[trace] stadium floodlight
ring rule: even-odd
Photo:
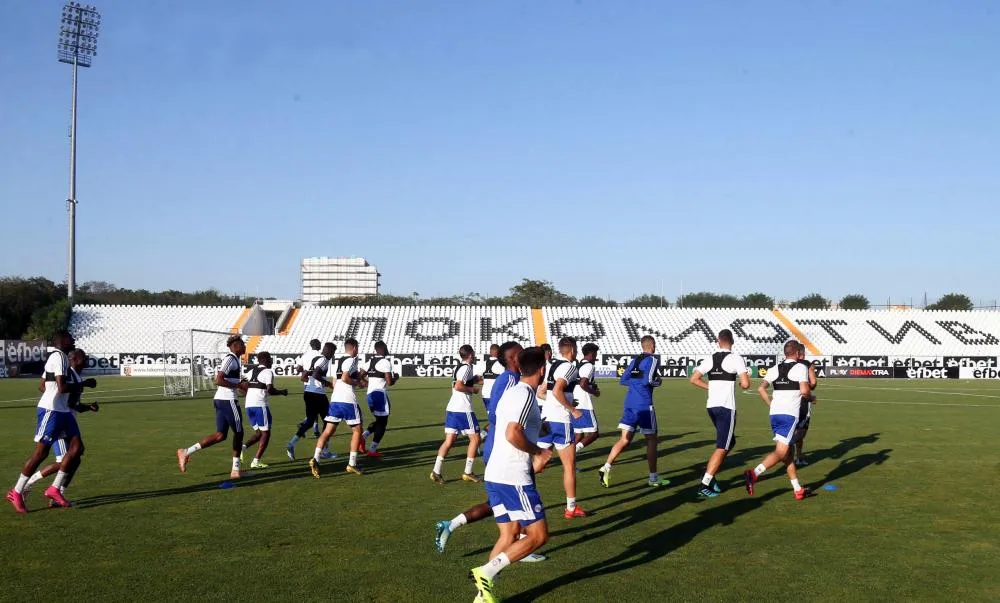
[[[100,14],[95,7],[75,2],[68,2],[63,6],[58,47],[58,61],[72,65],[72,90],[71,111],[69,192],[67,203],[69,218],[69,262],[67,280],[67,295],[71,306],[74,298],[76,279],[76,141],[77,111],[77,84],[79,67],[90,67],[93,59],[97,54],[96,50],[101,18]]]

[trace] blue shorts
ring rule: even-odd
[[[799,422],[797,429],[803,430],[804,429],[808,429],[810,424],[812,403],[810,402],[803,401],[800,407]]]
[[[339,423],[343,420],[349,426],[360,425],[362,418],[361,411],[358,403],[331,402],[328,408],[327,415],[323,420],[328,423]]]
[[[496,430],[492,424],[491,424],[484,437],[483,448],[483,460],[484,466],[488,463],[492,451],[495,432]]]
[[[570,421],[560,422],[555,422],[545,421],[549,428],[549,433],[538,438],[537,444],[539,448],[546,449],[553,447],[557,450],[561,450],[575,443],[574,433]]]
[[[68,446],[65,440],[61,438],[54,441],[52,445],[52,451],[55,456],[55,459],[57,463],[61,462],[66,453]]]
[[[463,413],[465,412],[456,412],[446,411],[445,425],[444,428],[445,433],[458,433],[464,435],[471,435],[480,431],[478,420],[473,412]]]
[[[544,509],[539,493],[533,484],[520,486],[496,483],[487,481],[485,487],[489,503],[492,508],[496,523],[518,522],[523,528],[545,518]]]
[[[587,409],[577,409],[582,412],[582,416],[578,419],[571,419],[571,423],[574,431],[578,433],[594,433],[598,432],[598,424],[596,416],[593,410]]]
[[[651,404],[647,409],[639,409],[626,406],[623,410],[623,414],[619,422],[618,428],[625,431],[634,432],[638,429],[643,435],[656,435],[658,430],[655,409]]]
[[[390,412],[390,404],[388,394],[383,390],[377,390],[367,394],[367,403],[370,410],[374,416],[389,416]]]
[[[722,407],[710,407],[707,410],[711,420],[716,430],[716,448],[728,451],[734,447],[735,443],[735,434],[736,414],[735,410]]]
[[[483,401],[486,412],[489,414],[490,403],[490,399],[488,398],[483,398]]]
[[[261,431],[269,431],[272,420],[272,415],[269,407],[247,407],[246,410],[251,425],[254,430]]]
[[[242,411],[236,401],[214,399],[214,403],[216,420],[216,430],[218,433],[227,434],[230,428],[236,434],[243,433],[242,420]]]
[[[51,445],[57,440],[80,436],[80,432],[74,412],[59,412],[38,408],[36,415],[36,430],[34,438],[35,442]]]
[[[772,440],[786,444],[790,444],[798,424],[798,416],[786,415],[776,414],[778,415],[770,415],[770,422],[774,436]]]

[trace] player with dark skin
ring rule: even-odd
[[[222,371],[217,371],[215,377],[214,384],[220,387],[241,391],[241,387],[246,381],[242,380],[238,383],[231,383],[227,381]],[[226,434],[222,432],[216,432],[201,439],[199,443],[202,449],[215,445],[226,440]],[[246,350],[245,344],[242,339],[238,339],[229,344],[229,350],[239,358],[245,354]],[[238,458],[241,452],[243,432],[234,432],[233,443],[233,457]]]
[[[245,447],[248,448],[259,443],[256,458],[259,460],[267,449],[270,437],[270,430],[255,430],[253,436],[245,442]],[[273,365],[273,360],[269,352],[263,352],[257,355],[258,364],[267,368],[271,369]],[[273,395],[288,396],[288,389],[276,389],[272,383],[268,387],[268,395]],[[245,394],[248,389],[248,381],[242,381],[239,385],[239,390]]]
[[[585,378],[581,378],[577,386],[588,393],[595,398],[600,397],[601,393],[596,382],[584,377]],[[596,431],[589,433],[577,433],[576,438],[577,445],[582,443],[584,447],[589,446],[597,440],[600,434]],[[585,346],[584,348],[588,352],[583,354],[582,359],[592,363],[596,363],[598,352],[597,348],[592,350]]]
[[[84,351],[80,349],[73,349],[69,355],[70,367],[79,374],[82,374],[86,364],[87,357]],[[67,487],[81,464],[84,451],[82,440],[79,445],[79,452],[68,467],[63,469],[68,475],[64,483]],[[70,408],[78,413],[99,411],[98,403],[82,404],[78,403],[78,396],[72,395],[79,392],[71,392]],[[39,471],[43,479],[53,474],[62,468],[62,462],[53,462]],[[97,384],[96,379],[90,378],[82,382],[79,386],[80,390],[84,387],[94,388]],[[44,381],[41,387],[44,389]]]

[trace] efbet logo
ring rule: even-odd
[[[617,369],[617,374],[620,379],[623,376],[625,371],[625,367],[620,365]]]
[[[763,367],[758,367],[758,377],[764,378],[767,374],[767,368]]]

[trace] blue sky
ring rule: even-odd
[[[570,294],[604,294],[620,300],[645,292],[706,290],[794,297],[816,290],[835,298],[857,290],[882,303],[959,290],[988,302],[997,298],[996,243],[1000,190],[1000,5],[991,1],[695,2],[562,0],[233,2],[102,0],[103,28],[94,68],[82,71],[80,92],[78,280],[106,280],[127,287],[220,290],[296,297],[301,256],[362,255],[380,267],[386,292],[500,294],[523,277],[548,279]],[[64,278],[70,68],[55,61],[60,1],[5,2],[0,36],[0,195],[4,226],[0,246],[0,273]]]

